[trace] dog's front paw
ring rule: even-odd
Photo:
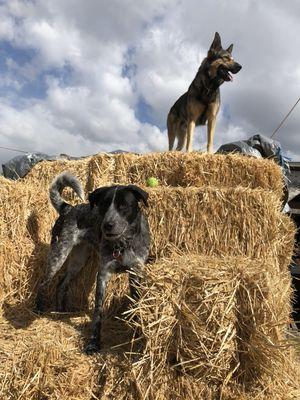
[[[55,311],[59,313],[66,313],[67,311],[67,307],[66,302],[57,301],[56,304]]]
[[[94,341],[90,341],[85,348],[84,351],[87,355],[91,355],[100,352],[101,349],[99,344],[98,343]]]
[[[33,312],[37,314],[41,314],[45,312],[45,305],[44,300],[38,297],[37,296],[35,303],[33,307]]]

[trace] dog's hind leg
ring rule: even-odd
[[[46,275],[39,287],[36,299],[36,311],[40,312],[44,311],[45,307],[45,293],[47,288],[56,274],[62,267],[64,263],[69,255],[73,247],[74,243],[73,241],[64,240],[60,240],[52,243],[51,246],[50,253],[49,253],[47,265]]]
[[[68,259],[68,266],[67,271],[57,288],[57,300],[56,307],[57,311],[63,312],[66,311],[67,305],[68,296],[68,292],[70,284],[76,277],[82,269],[87,263],[88,260],[91,253],[91,244],[84,242],[74,247]]]
[[[97,274],[97,278],[95,300],[95,306],[92,321],[91,335],[85,350],[86,354],[92,354],[99,351],[100,349],[101,326],[102,316],[102,309],[105,296],[106,287],[111,275],[109,271],[110,269],[114,270],[115,261],[111,261],[111,262],[105,265],[105,269],[100,267],[100,269]]]
[[[176,150],[179,151],[183,150],[186,145],[187,135],[187,125],[182,123],[180,124],[178,124],[178,142]]]
[[[176,125],[175,121],[175,117],[170,113],[168,114],[167,123],[168,138],[169,144],[169,150],[170,152],[173,148],[176,136],[176,132],[175,125]]]

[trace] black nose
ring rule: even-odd
[[[239,72],[242,68],[242,67],[239,63],[235,63],[232,69],[231,68],[231,72],[235,74]]]
[[[104,231],[109,232],[113,229],[114,225],[115,224],[111,221],[108,221],[103,224]]]

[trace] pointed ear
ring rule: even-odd
[[[88,199],[90,204],[90,208],[93,209],[95,205],[98,205],[101,201],[101,200],[106,192],[108,188],[109,187],[103,187],[95,190],[91,193],[88,195]]]
[[[226,50],[227,52],[231,54],[233,49],[233,44],[231,44]]]
[[[213,50],[218,51],[222,49],[221,40],[220,36],[218,32],[216,32],[214,38],[214,39],[210,47],[210,50]]]
[[[132,192],[138,201],[140,201],[142,200],[145,206],[148,207],[148,199],[149,195],[148,193],[137,186],[135,185],[128,185],[127,188],[132,191]]]

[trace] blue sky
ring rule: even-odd
[[[166,117],[169,109],[179,96],[186,91],[210,45],[216,30],[220,32],[224,46],[234,43],[233,57],[244,66],[232,83],[225,83],[221,89],[222,107],[218,117],[215,142],[215,150],[223,143],[247,138],[256,131],[269,136],[300,94],[300,54],[294,50],[300,33],[300,4],[295,0],[286,3],[275,0],[260,1],[246,0],[241,3],[232,0],[140,1],[63,0],[41,1],[8,0],[0,2],[0,146],[57,154],[83,155],[118,149],[141,152],[167,150]],[[298,138],[300,111],[297,107],[276,138],[281,141],[285,154],[300,160],[300,144]],[[205,149],[206,133],[204,128],[198,128],[195,140],[195,149]],[[4,162],[18,154],[0,149],[0,161]]]

